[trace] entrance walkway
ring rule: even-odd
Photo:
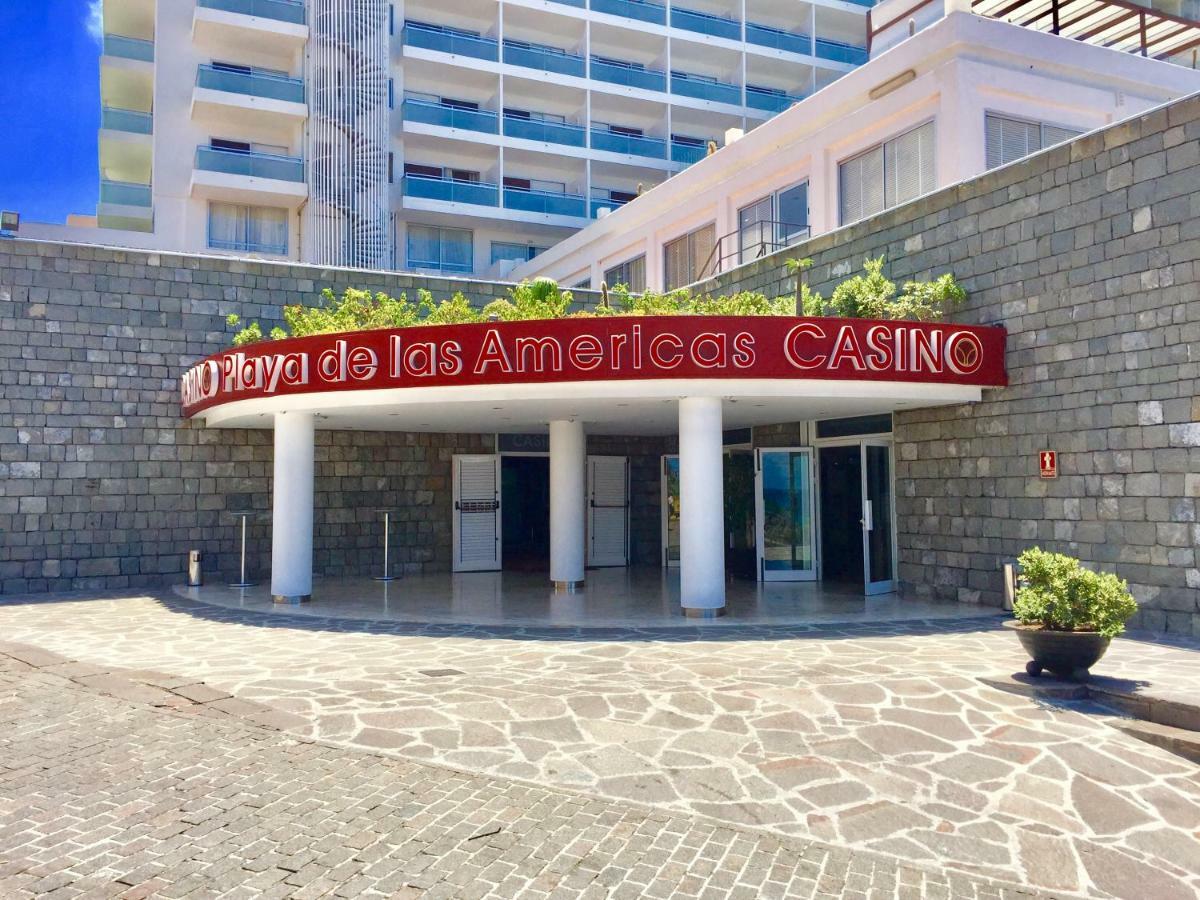
[[[990,607],[902,600],[895,593],[866,598],[856,589],[824,586],[815,582],[773,583],[733,580],[726,587],[727,616],[710,620],[685,619],[681,613],[678,570],[648,568],[588,570],[584,594],[554,594],[545,573],[491,572],[413,576],[383,584],[367,578],[319,578],[314,581],[313,601],[297,605],[274,605],[267,582],[242,590],[215,583],[199,588],[176,587],[176,593],[185,598],[224,607],[327,618],[497,626],[608,628],[698,628],[727,628],[742,625],[792,625],[996,617],[1000,611]]]

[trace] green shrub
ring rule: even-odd
[[[1013,610],[1015,617],[1024,624],[1041,624],[1046,630],[1063,631],[1094,631],[1104,636],[1113,637],[1123,632],[1125,623],[1137,610],[1137,603],[1129,592],[1126,582],[1111,573],[1096,573],[1084,568],[1078,560],[1066,555],[1048,552],[1034,546],[1022,553],[1018,560],[1021,572]]]
[[[896,284],[883,274],[884,257],[864,260],[863,273],[846,279],[835,288],[829,302],[823,305],[824,314],[850,318],[894,319],[923,321],[940,320],[948,309],[965,301],[966,293],[951,274],[944,274],[931,282],[909,281],[899,291]]]

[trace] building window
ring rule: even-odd
[[[990,169],[1001,166],[1081,134],[1080,130],[1067,128],[1043,122],[1028,121],[987,113],[985,120],[986,167]]]
[[[738,217],[738,263],[745,263],[782,248],[808,235],[808,182],[805,181],[769,195],[739,210]],[[729,255],[727,250],[722,257]]]
[[[208,209],[208,247],[214,249],[285,255],[288,251],[288,211],[282,208],[257,207],[225,203],[210,202]]]
[[[500,242],[492,241],[491,246],[491,263],[494,264],[502,260],[512,260],[518,262],[523,262],[533,259],[537,254],[544,252],[545,248],[513,243]]]
[[[472,232],[464,229],[444,228],[409,223],[407,227],[407,264],[409,268],[433,270],[450,273],[470,273],[473,268],[473,249]]]
[[[698,281],[714,271],[713,251],[715,244],[715,224],[711,223],[664,245],[664,290],[672,290]]]
[[[626,261],[605,271],[604,281],[610,288],[619,285],[623,285],[631,292],[638,293],[644,291],[646,286],[645,277],[645,266],[646,258],[644,254]]]
[[[840,222],[844,225],[867,217],[930,192],[935,188],[936,178],[934,149],[935,129],[932,120],[839,164]]]
[[[738,264],[746,263],[770,252],[773,247],[773,196],[767,196],[739,210],[738,217]]]

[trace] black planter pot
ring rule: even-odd
[[[1093,632],[1072,632],[1045,630],[1038,626],[1025,626],[1015,620],[1005,621],[1005,626],[1015,631],[1023,647],[1031,658],[1026,665],[1026,673],[1037,678],[1045,669],[1061,677],[1081,682],[1089,679],[1089,669],[1107,652],[1111,639]]]

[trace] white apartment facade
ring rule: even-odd
[[[23,226],[23,234],[141,247],[292,259],[319,264],[497,277],[702,158],[732,130],[749,130],[865,62],[868,0],[472,0],[448,6],[427,0],[104,0],[104,53],[101,60],[100,200],[94,220],[73,217],[73,229]]]
[[[629,204],[609,214],[514,271],[513,278],[549,276],[566,285],[599,287],[601,282],[661,290],[684,286],[815,234],[827,232],[1056,143],[1200,89],[1200,72],[1188,67],[1200,26],[1167,17],[1160,59],[1141,54],[1140,47],[1111,47],[1036,30],[968,11],[968,3],[957,0],[885,0],[871,11],[873,48],[870,62]],[[1129,16],[1129,5],[1121,5],[1113,21]],[[1094,21],[1084,33],[1100,34]]]

